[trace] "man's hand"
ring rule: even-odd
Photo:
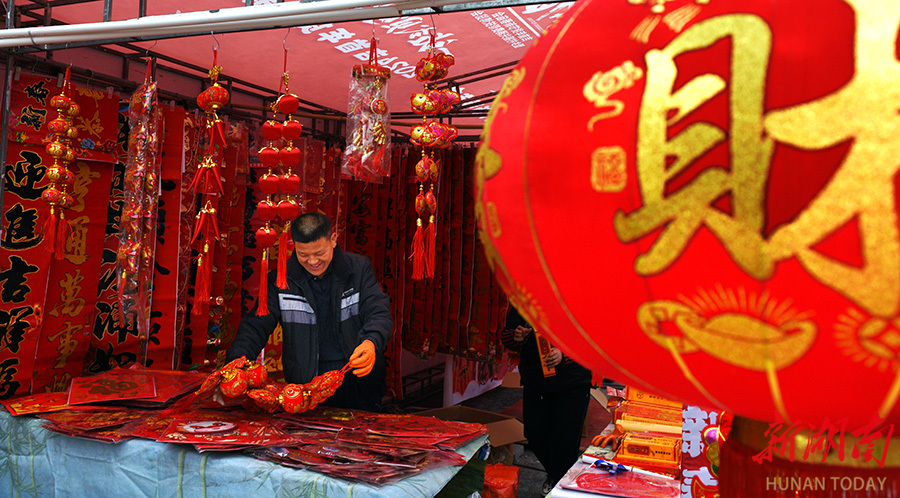
[[[521,342],[525,340],[533,331],[533,329],[526,327],[520,325],[516,327],[514,334],[514,340],[517,342]]]
[[[362,342],[354,351],[350,358],[349,363],[352,369],[354,367],[353,373],[358,377],[362,377],[368,375],[373,368],[375,361],[375,346],[373,342],[367,339]]]
[[[560,364],[563,356],[561,351],[554,347],[546,357],[546,366],[549,368],[553,368]]]

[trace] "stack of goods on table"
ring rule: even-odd
[[[114,369],[98,375],[73,379],[67,392],[33,394],[3,401],[3,406],[13,415],[35,415],[45,420],[44,428],[70,436],[115,443],[134,438],[193,445],[198,451],[242,451],[256,458],[377,486],[391,483],[415,473],[450,465],[464,465],[466,460],[454,450],[488,432],[483,424],[442,421],[433,417],[357,412],[320,406],[301,413],[270,413],[259,406],[256,400],[246,395],[215,400],[194,395],[209,377],[203,373],[134,368]]]
[[[581,461],[586,465],[576,466],[558,483],[563,489],[626,497],[680,497],[679,478],[681,469],[683,416],[681,403],[660,397],[628,386],[624,389],[608,391],[610,395],[607,407],[613,414],[613,422],[599,435],[593,438],[592,443],[585,451]]]

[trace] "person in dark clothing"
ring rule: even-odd
[[[581,437],[589,403],[592,378],[591,372],[566,356],[558,348],[551,348],[546,365],[555,369],[555,375],[545,377],[534,331],[514,307],[510,306],[505,327],[500,337],[505,347],[520,354],[519,369],[523,394],[523,412],[524,434],[530,447],[547,472],[548,476],[541,491],[546,495],[579,458]]]
[[[337,234],[332,232],[330,219],[320,213],[305,213],[291,223],[291,235],[294,242],[294,257],[289,258],[287,265],[287,290],[276,286],[276,270],[267,275],[269,314],[257,317],[255,309],[241,321],[233,341],[226,354],[226,362],[244,356],[251,360],[257,357],[277,325],[281,323],[283,334],[283,363],[286,382],[300,384],[308,383],[317,375],[341,368],[349,362],[352,368],[335,394],[323,403],[328,406],[377,412],[386,390],[384,351],[392,332],[392,322],[389,299],[377,281],[370,260],[360,255],[342,250],[337,244]]]

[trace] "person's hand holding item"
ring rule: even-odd
[[[553,368],[560,364],[562,360],[562,353],[559,349],[554,347],[551,350],[546,359],[546,366],[549,368]]]
[[[352,373],[359,377],[367,376],[372,370],[375,362],[375,346],[373,342],[367,339],[362,342],[354,351],[351,356],[349,361],[350,367],[354,369]]]
[[[521,342],[525,340],[531,333],[533,329],[526,327],[520,325],[516,327],[514,334],[514,340],[517,342]]]

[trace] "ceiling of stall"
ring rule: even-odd
[[[199,68],[210,68],[213,62],[214,47],[218,47],[217,62],[223,69],[223,76],[277,92],[284,66],[286,48],[290,90],[304,100],[325,108],[344,112],[346,108],[352,67],[369,61],[369,40],[375,37],[378,49],[378,64],[391,68],[390,101],[392,114],[410,111],[409,96],[424,87],[414,75],[415,65],[426,53],[433,32],[435,48],[454,56],[455,61],[442,85],[457,88],[463,96],[462,105],[454,110],[456,122],[479,123],[506,75],[540,35],[569,8],[572,2],[537,4],[496,1],[482,4],[467,4],[467,9],[480,6],[489,7],[482,10],[421,9],[400,17],[276,28],[244,32],[211,33],[216,25],[210,26],[210,34],[145,41],[140,37],[120,41],[136,56],[142,49]],[[143,8],[148,16],[244,7],[244,0],[19,0],[15,4],[17,14],[15,27],[42,26],[51,18],[53,24],[78,24],[139,18]],[[40,47],[20,47],[32,51]],[[275,2],[256,0],[256,4]]]

